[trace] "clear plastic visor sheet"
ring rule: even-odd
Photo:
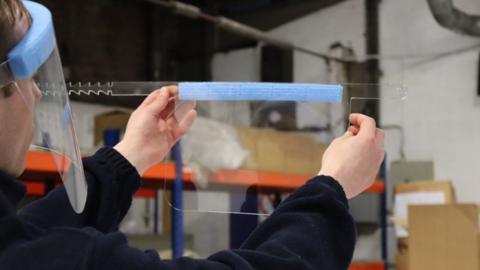
[[[51,54],[43,65],[42,64],[33,77],[15,81],[6,81],[7,76],[3,76],[3,85],[7,85],[9,89],[15,89],[21,97],[26,108],[25,112],[32,115],[34,127],[34,133],[31,150],[40,151],[44,151],[50,153],[53,162],[66,189],[72,208],[78,213],[82,212],[86,203],[87,193],[87,184],[85,178],[80,152],[72,120],[72,116],[65,84],[59,55],[56,48]],[[7,61],[0,66],[3,74],[9,74]]]
[[[12,91],[23,99],[25,107],[24,114],[30,113],[35,129],[32,147],[49,152],[52,158],[52,162],[59,173],[64,185],[71,204],[75,212],[79,213],[83,211],[87,196],[87,185],[85,178],[76,136],[72,121],[72,116],[61,63],[57,48],[51,13],[47,8],[35,2],[29,1],[24,1],[32,20],[28,30],[19,42],[6,55],[7,61],[0,64],[0,85],[3,91]],[[20,119],[29,119],[27,117],[11,115]],[[47,165],[49,160],[44,160]],[[27,125],[30,123],[21,123]]]
[[[170,196],[165,196],[168,204],[177,211],[231,213],[258,215],[270,215],[275,207],[293,191],[319,172],[323,153],[333,139],[344,134],[349,125],[348,120],[349,113],[362,113],[376,118],[381,106],[383,111],[389,111],[389,117],[400,119],[402,115],[402,102],[407,96],[407,90],[403,85],[355,84],[293,84],[261,83],[179,83],[179,100],[176,107],[196,101],[198,117],[194,124],[181,141],[182,156],[185,167],[182,178],[184,187],[183,202],[181,206],[175,205]],[[165,191],[169,191],[176,178],[172,172],[164,170]]]

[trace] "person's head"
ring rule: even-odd
[[[13,175],[17,176],[23,172],[25,157],[33,137],[33,109],[40,96],[40,92],[34,83],[32,79],[27,79],[0,86],[0,120],[1,124],[0,133],[0,170]],[[8,52],[17,45],[27,32],[31,23],[30,15],[21,0],[0,0],[0,65],[6,61]]]

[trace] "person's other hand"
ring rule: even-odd
[[[187,112],[181,119],[176,119],[173,114],[175,107],[176,98],[178,94],[178,88],[175,86],[168,86],[155,91],[148,96],[142,103],[132,114],[128,122],[124,138],[114,148],[128,160],[137,170],[141,176],[147,169],[163,160],[171,148],[181,137],[193,123],[196,116],[196,111],[192,109]]]
[[[351,125],[346,133],[332,142],[325,152],[322,159],[322,167],[319,174],[333,177],[343,188],[348,199],[352,198],[361,193],[371,185],[375,179],[384,157],[384,132],[380,129],[376,128],[375,120],[367,116],[360,114],[351,114],[349,118]]]

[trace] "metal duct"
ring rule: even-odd
[[[173,0],[144,0],[147,2],[169,8],[177,14],[195,19],[201,19],[209,22],[224,30],[244,37],[249,38],[282,48],[301,52],[318,57],[327,61],[350,62],[354,60],[348,59],[343,59],[331,57],[323,53],[312,50],[298,45],[285,39],[275,37],[264,31],[257,29],[236,21],[220,16],[215,16],[202,12],[200,8],[192,5]]]
[[[480,16],[476,15],[472,15],[462,11],[456,8],[453,3],[453,0],[427,0],[434,17],[439,24],[444,27],[459,33],[472,36],[480,36]]]

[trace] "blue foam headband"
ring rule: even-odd
[[[40,4],[30,1],[23,1],[24,4],[29,12],[32,19],[32,23],[28,31],[22,39],[7,55],[7,59],[12,74],[15,80],[25,79],[34,75],[37,71],[47,60],[55,48],[56,46],[56,42],[51,13],[47,8]]]
[[[243,100],[247,100],[251,101],[260,100],[293,101],[312,101],[319,102],[338,103],[342,102],[343,87],[341,85],[293,83],[262,83],[240,82],[185,82],[179,84],[179,98],[185,100],[222,100],[226,101]]]

